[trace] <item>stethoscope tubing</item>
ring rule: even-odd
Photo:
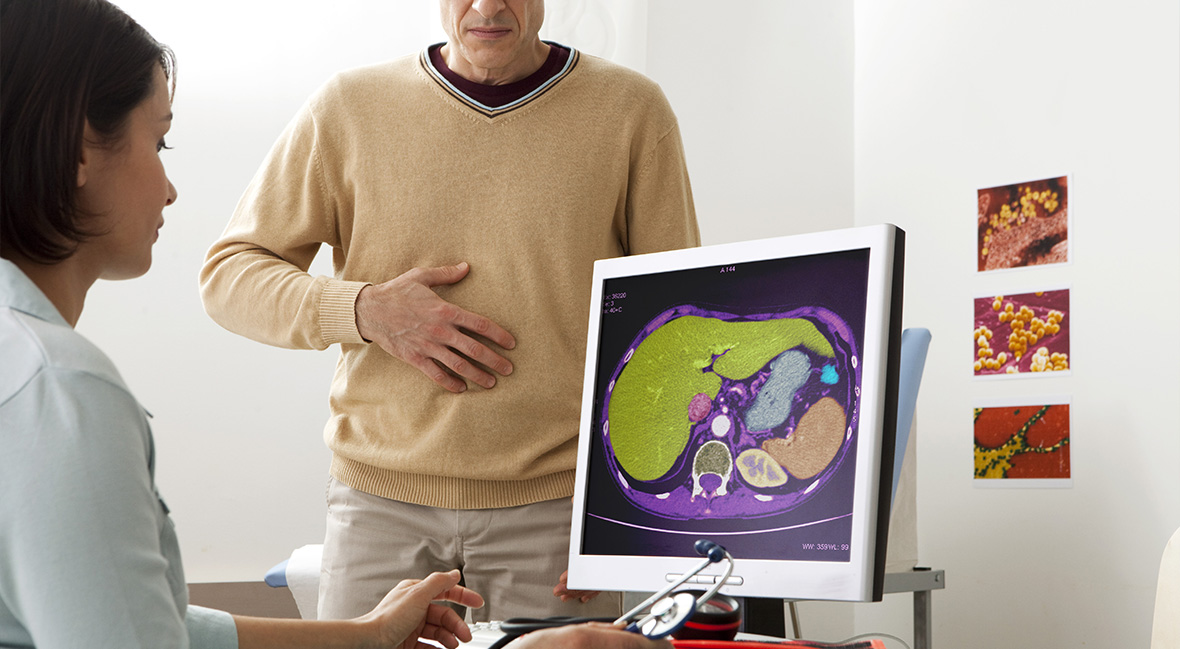
[[[735,562],[731,554],[720,546],[709,541],[702,540],[697,542],[697,551],[707,556],[701,564],[614,621],[613,624],[654,639],[665,637],[683,625],[694,612],[716,595],[732,574]],[[692,612],[682,614],[679,607],[687,607],[687,603],[668,602],[665,608],[658,612],[654,610],[645,616],[640,616],[641,612],[665,598],[676,589],[714,563],[726,559],[728,563],[724,575],[700,598],[692,598],[690,593],[679,593],[676,599],[683,595],[691,601]],[[609,618],[554,617],[550,618],[511,618],[501,623],[500,630],[506,635],[492,645],[491,649],[497,649],[511,639],[537,630],[590,622],[610,622]],[[642,628],[654,619],[661,618],[667,623],[670,612],[677,614],[681,619],[661,628],[658,622],[655,626],[659,631],[650,635]]]
[[[868,641],[851,644],[828,643],[797,640],[765,641],[753,640],[720,640],[698,639],[678,639],[672,638],[671,643],[675,649],[819,649],[872,649],[876,645]]]
[[[553,617],[551,618],[511,618],[500,623],[498,629],[506,635],[519,636],[537,630],[594,622],[611,623],[611,618],[591,617]]]
[[[615,625],[626,625],[628,629],[656,639],[666,636],[670,631],[650,636],[642,630],[645,625],[663,614],[653,611],[637,620],[634,619],[639,613],[667,596],[711,565],[725,559],[728,565],[723,576],[715,582],[711,588],[693,602],[693,612],[712,599],[727,582],[734,569],[734,560],[731,554],[720,546],[710,542],[702,541],[707,546],[704,552],[707,556],[695,569],[685,574],[665,588],[648,598],[615,621]]]
[[[714,563],[711,558],[706,558],[703,562],[690,572],[685,574],[678,580],[646,599],[613,622],[617,625],[629,625],[635,617],[643,611],[648,609],[651,605],[667,596],[673,591]],[[633,622],[637,625],[646,622],[646,618]]]

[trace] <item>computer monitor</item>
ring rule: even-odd
[[[735,596],[864,601],[881,599],[896,418],[905,232],[889,224],[596,261],[594,269],[569,566],[569,586],[578,589],[654,592],[701,563],[692,546],[701,537],[725,546],[736,560],[733,576],[722,592]],[[710,583],[723,569],[715,565],[692,583]]]

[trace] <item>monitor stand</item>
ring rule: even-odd
[[[885,573],[884,594],[913,592],[914,649],[932,649],[932,614],[931,591],[945,588],[945,571],[916,566],[911,572]],[[785,609],[784,600],[767,598],[743,598],[744,611],[741,631],[753,634],[786,638]],[[794,635],[799,639],[799,627],[794,607],[794,601],[785,600],[791,606]]]

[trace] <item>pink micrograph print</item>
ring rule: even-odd
[[[1069,371],[1070,367],[1069,306],[1069,289],[1063,289],[1005,296],[1001,295],[977,298],[974,305],[974,376],[1005,375]]]

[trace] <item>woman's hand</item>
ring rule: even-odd
[[[602,623],[588,623],[540,630],[525,635],[509,643],[504,649],[672,649],[672,644],[667,640],[651,640],[637,633],[626,631],[620,627]]]
[[[457,648],[460,642],[469,642],[472,638],[469,628],[454,610],[438,602],[449,601],[466,607],[477,608],[484,605],[483,598],[477,593],[459,585],[460,575],[458,569],[445,573],[434,573],[421,580],[404,580],[392,589],[374,609],[359,620],[377,627],[382,647],[394,647],[402,649],[413,649],[430,646],[419,642],[419,638],[433,640],[450,649]]]

